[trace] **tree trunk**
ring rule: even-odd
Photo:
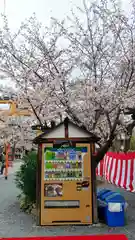
[[[12,149],[12,163],[14,161],[15,157],[16,145],[16,143],[14,143]]]
[[[93,161],[95,161],[95,167],[97,167],[97,166],[101,160],[102,160],[109,149],[112,145],[113,143],[113,141],[115,137],[115,132],[118,122],[119,124],[120,109],[120,107],[117,112],[117,113],[113,126],[112,126],[109,138],[104,145],[100,148],[96,154],[96,155],[93,156]]]
[[[112,137],[111,139],[108,140],[103,146],[103,148],[102,146],[94,156],[93,154],[93,158],[92,156],[94,163],[95,161],[95,169],[99,163],[104,157],[107,152],[111,146],[113,141]]]

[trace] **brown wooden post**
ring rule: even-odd
[[[93,209],[92,207],[93,211],[93,223],[97,223],[99,222],[98,219],[97,199],[97,191],[96,176],[96,164],[93,160],[93,155],[95,152],[95,146],[92,142],[91,147],[91,156],[92,162],[91,166],[92,176],[92,197],[93,195],[92,199],[93,203]]]
[[[65,138],[68,138],[68,121],[66,119],[64,123],[65,131]]]

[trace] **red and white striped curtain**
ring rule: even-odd
[[[126,154],[124,153],[118,153],[108,152],[105,156],[104,158],[99,164],[96,170],[96,174],[103,177],[109,182],[132,192],[135,192],[135,152],[130,152]]]

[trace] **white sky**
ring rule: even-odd
[[[66,15],[68,15],[73,4],[81,6],[82,0],[75,0],[69,1],[71,0],[0,0],[0,12],[3,13],[4,11],[4,1],[5,1],[5,12],[8,17],[10,25],[13,29],[14,29],[19,26],[22,21],[26,18],[30,17],[31,16],[33,12],[35,12],[38,19],[43,22],[47,25],[49,24],[50,15],[51,16],[61,19]]]
[[[70,15],[70,9],[76,5],[81,7],[83,3],[83,0],[0,0],[0,14],[4,13],[4,8],[5,10],[5,13],[8,19],[9,25],[12,31],[16,31],[19,27],[21,23],[22,22],[27,18],[29,18],[35,12],[38,19],[45,25],[49,25],[50,19],[52,16],[58,19],[62,19],[65,17]],[[131,0],[120,0],[122,1],[123,9],[128,13],[129,13],[130,5]],[[6,85],[9,86],[9,82],[7,79],[6,81],[0,80],[0,84]],[[0,18],[0,28],[2,25],[2,18]],[[89,2],[91,0],[85,0]],[[5,5],[5,9],[4,6],[4,4]]]
[[[0,12],[3,13],[4,11],[4,1],[5,3],[5,12],[8,17],[9,23],[11,28],[14,30],[19,27],[20,23],[26,18],[27,18],[31,16],[33,12],[35,12],[38,19],[46,25],[50,24],[49,23],[50,15],[59,19],[63,19],[63,17],[70,14],[70,10],[73,5],[76,5],[81,6],[83,1],[81,0],[0,0]],[[132,0],[122,0],[123,8],[127,11],[128,11],[130,2]]]

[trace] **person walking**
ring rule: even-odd
[[[5,153],[2,153],[1,156],[2,163],[1,168],[1,175],[3,175],[3,173],[5,166]]]

